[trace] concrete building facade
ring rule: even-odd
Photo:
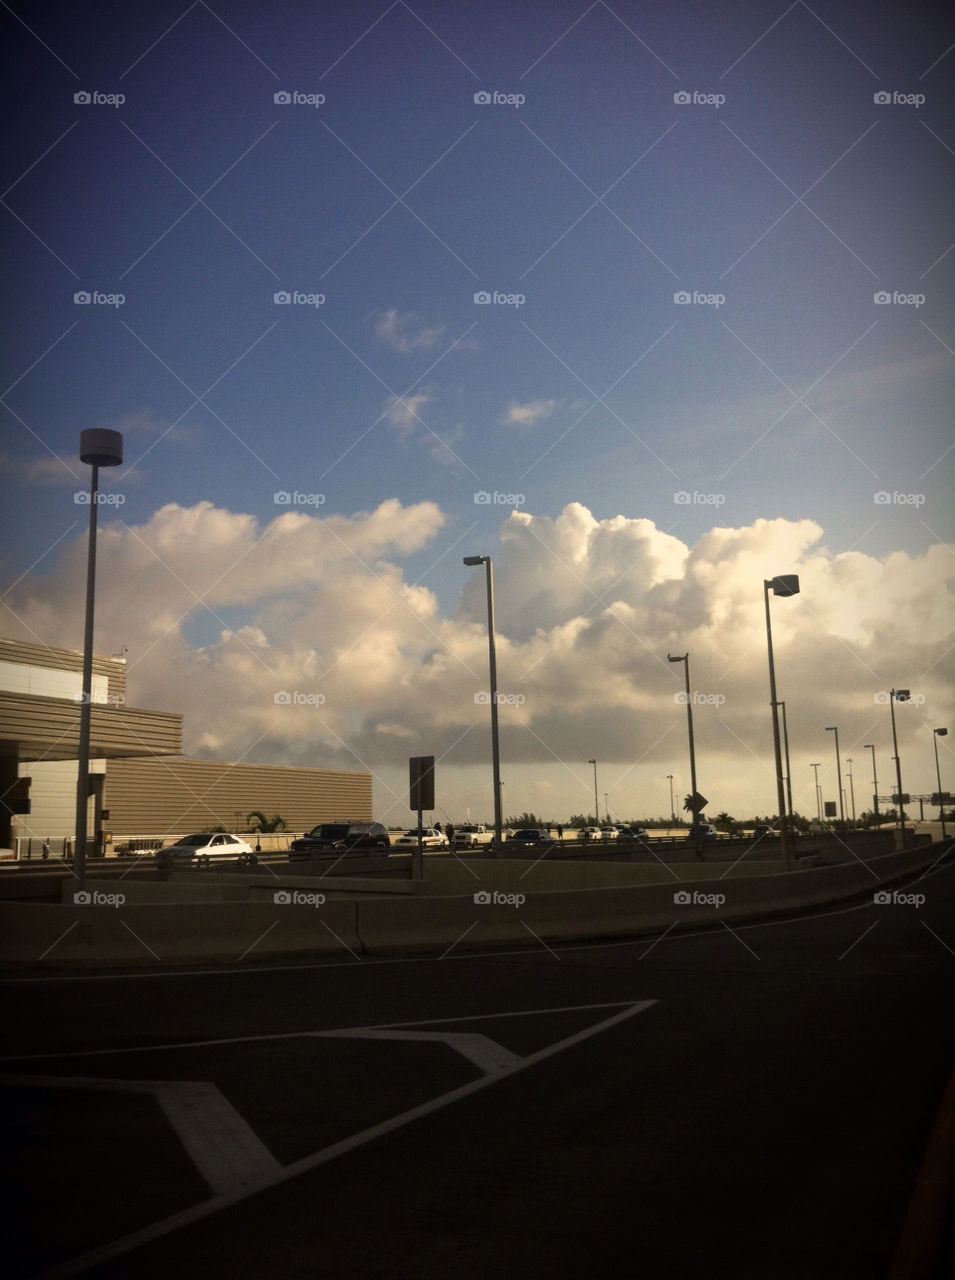
[[[183,758],[182,753],[182,715],[129,706],[126,697],[126,663],[124,657],[96,655],[93,662],[89,804],[87,834],[96,849],[104,845],[106,836],[178,835],[215,826],[244,829],[251,810],[283,817],[288,830],[303,830],[328,819],[372,820],[371,773]],[[82,653],[0,638],[0,848],[11,847],[15,839],[63,841],[75,835]]]

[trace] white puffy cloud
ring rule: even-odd
[[[503,523],[494,562],[500,714],[508,813],[532,808],[560,819],[587,808],[593,782],[584,761],[595,755],[616,814],[661,814],[666,774],[688,790],[682,667],[666,657],[689,654],[700,789],[711,798],[710,811],[770,812],[774,807],[763,581],[783,572],[800,574],[800,595],[770,600],[779,697],[786,701],[797,808],[815,812],[808,761],[831,759],[829,724],[839,723],[842,750],[863,774],[866,742],[877,743],[882,777],[889,778],[889,716],[880,692],[909,686],[918,699],[898,712],[900,742],[915,775],[905,786],[915,794],[935,790],[931,727],[949,723],[954,704],[943,673],[955,630],[951,606],[952,548],[936,545],[920,555],[828,551],[813,521],[759,520],[744,528],[712,528],[691,547],[640,518],[598,519],[576,502],[555,517],[516,512]],[[407,756],[433,752],[439,757],[446,815],[487,814],[488,686],[485,574],[471,569],[455,608],[442,607],[434,589],[407,581],[402,560],[426,547],[440,562],[446,517],[436,504],[389,501],[353,516],[285,512],[266,523],[204,502],[188,508],[169,503],[138,527],[104,520],[100,526],[96,642],[103,653],[128,645],[131,702],[184,712],[187,753],[374,770],[380,779],[379,800],[402,823]],[[82,636],[86,538],[65,545],[53,573],[24,577],[6,594],[6,635],[72,647]],[[868,807],[868,785],[859,784],[859,808]]]
[[[558,400],[540,398],[524,403],[513,401],[507,407],[503,419],[506,424],[522,427],[529,427],[550,416],[558,405]]]
[[[391,308],[379,314],[375,324],[375,331],[378,337],[396,350],[405,354],[420,350],[428,350],[434,346],[444,332],[444,326],[429,327],[422,325],[416,312],[399,313],[397,308]]]

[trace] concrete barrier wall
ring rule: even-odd
[[[576,939],[624,936],[709,923],[761,918],[871,894],[933,864],[943,851],[937,844],[836,866],[799,869],[787,875],[702,878],[699,865],[688,864],[697,879],[640,884],[553,885],[567,868],[552,867],[558,874],[537,889],[521,879],[522,863],[481,861],[482,879],[476,882],[460,867],[468,881],[466,892],[367,896],[319,901],[325,887],[313,876],[294,877],[295,883],[255,885],[272,896],[263,901],[198,901],[140,901],[125,893],[134,887],[124,881],[90,881],[90,904],[0,902],[0,965],[45,967],[160,964],[188,961],[231,962],[307,954],[351,956],[436,951],[492,945],[533,945],[535,938],[552,945]],[[166,893],[179,887],[168,882],[141,886]],[[207,887],[222,896],[231,886],[223,882]],[[198,891],[199,881],[186,879],[182,888]],[[632,864],[618,864],[623,873],[639,869]],[[236,893],[251,886],[236,884]]]
[[[0,903],[0,965],[39,967],[162,964],[185,961],[225,962],[304,953],[358,955],[355,902],[327,902],[323,905],[252,903],[178,903],[109,905],[101,900],[98,905]]]
[[[359,904],[357,930],[365,954],[438,949],[509,942],[524,945],[538,938],[549,943],[599,937],[614,937],[660,929],[759,918],[872,894],[884,886],[931,865],[939,855],[938,846],[885,855],[860,863],[804,869],[786,875],[749,876],[715,882],[711,879],[630,886],[548,889],[538,893],[524,885],[515,890],[508,879],[489,875],[466,896],[442,896],[408,901],[399,912],[390,904],[372,901]],[[495,894],[507,895],[526,894],[526,901],[519,905],[493,899]],[[490,894],[492,902],[476,903],[473,894]],[[715,893],[726,898],[718,907],[711,899]]]

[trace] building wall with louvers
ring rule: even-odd
[[[103,828],[119,836],[142,834],[180,835],[217,825],[246,831],[246,816],[255,809],[270,817],[281,814],[289,831],[303,831],[323,821],[337,819],[372,820],[372,777],[370,773],[214,761],[176,757],[111,760],[107,765],[104,804],[110,815]]]

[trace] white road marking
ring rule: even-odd
[[[410,1124],[570,1048],[646,1010],[658,1001],[650,999],[633,1002],[618,1013],[519,1060],[512,1066],[492,1074],[483,1074],[479,1078],[286,1166],[281,1166],[257,1183],[228,1194],[222,1194],[44,1272],[37,1280],[64,1280],[103,1262],[113,1259],[239,1202],[254,1194],[295,1178],[375,1140]],[[503,1015],[486,1014],[480,1016],[493,1017]],[[564,1012],[556,1009],[539,1012]]]
[[[317,1034],[329,1038],[358,1038],[387,1040],[434,1041],[446,1043],[487,1075],[496,1075],[516,1067],[523,1059],[492,1039],[479,1033],[457,1032],[422,1032],[370,1029],[328,1031]]]
[[[0,1085],[26,1087],[148,1094],[154,1097],[198,1170],[217,1196],[242,1195],[280,1172],[282,1167],[265,1145],[214,1084],[205,1082],[136,1080],[49,1076],[0,1075]]]
[[[635,1001],[627,1000],[571,1006],[503,1012],[493,1011],[425,1020],[421,1019],[392,1023],[314,1031],[301,1031],[161,1044],[152,1044],[93,1050],[51,1052],[38,1054],[22,1054],[0,1058],[0,1062],[35,1061],[51,1059],[107,1056],[121,1054],[207,1047],[323,1036],[340,1033],[344,1035],[361,1032],[452,1024],[502,1018],[511,1018],[560,1013],[586,1012],[605,1009],[632,1007]]]

